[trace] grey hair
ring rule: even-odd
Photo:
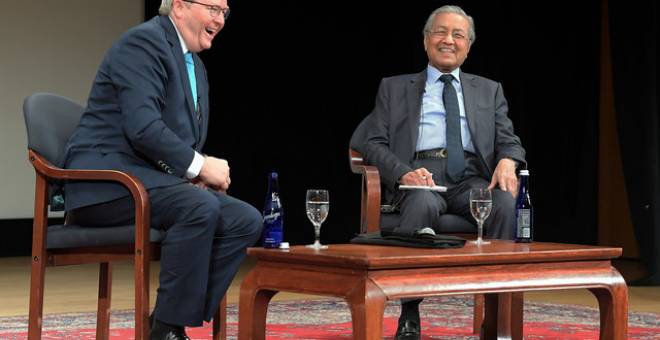
[[[162,0],[159,10],[159,14],[162,15],[169,15],[172,9],[172,1],[174,0]]]
[[[475,30],[474,21],[472,17],[466,14],[464,10],[458,6],[450,5],[445,5],[433,11],[430,15],[425,24],[423,34],[425,35],[431,31],[433,22],[436,16],[443,13],[452,13],[460,15],[464,17],[468,21],[469,25],[469,37],[470,47],[476,39],[476,35]],[[167,0],[163,0],[164,2]]]

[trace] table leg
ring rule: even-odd
[[[512,293],[495,293],[485,294],[485,315],[482,327],[481,339],[511,339],[518,340],[523,338],[523,332],[522,328],[523,322],[523,306],[524,304],[523,293],[518,292]]]
[[[511,317],[510,322],[512,339],[517,340],[523,340],[523,328],[524,318],[523,314],[524,310],[524,292],[515,292],[511,294],[511,309],[510,313]]]
[[[268,304],[271,299],[278,291],[259,289],[256,284],[257,280],[256,275],[254,271],[249,273],[243,281],[241,285],[239,303],[239,339],[248,340],[261,340],[265,339],[266,323],[267,310]]]
[[[367,280],[362,288],[356,289],[347,295],[346,299],[350,307],[352,319],[353,333],[353,339],[360,340],[381,340],[383,336],[382,334],[383,316],[386,301],[386,297],[382,290],[374,284],[371,280]]]
[[[589,289],[596,297],[599,303],[600,319],[600,339],[610,339],[619,340],[627,338],[628,316],[628,291],[624,280],[617,270],[613,269],[613,275],[610,285],[604,288],[593,288]]]
[[[490,293],[484,295],[485,310],[484,311],[484,320],[482,324],[482,329],[480,339],[488,340],[497,339],[501,336],[501,339],[511,339],[510,329],[503,329],[507,323],[502,322],[505,320],[509,322],[509,317],[506,313],[510,312],[509,308],[503,308],[507,306],[502,305],[506,299],[504,294]]]
[[[473,316],[473,334],[480,334],[484,318],[484,294],[473,294],[474,301]]]

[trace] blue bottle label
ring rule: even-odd
[[[283,239],[283,231],[282,214],[279,212],[272,212],[264,217],[263,245],[266,248],[278,248]]]
[[[276,172],[271,172],[268,177],[268,190],[263,212],[263,220],[262,243],[264,248],[278,248],[283,240],[283,211],[278,192],[278,176]]]

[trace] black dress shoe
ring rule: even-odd
[[[153,322],[150,337],[151,340],[190,340],[190,339],[185,332],[185,328],[180,326],[169,325],[161,322],[157,320],[153,320]]]
[[[400,320],[398,326],[395,338],[397,340],[417,340],[421,339],[421,331],[419,323],[413,320],[407,319],[403,320]]]

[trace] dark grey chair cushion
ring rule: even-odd
[[[84,107],[64,97],[49,93],[35,93],[25,99],[23,108],[28,140],[28,148],[32,149],[58,168],[63,166],[65,148],[69,138],[73,133],[84,111]],[[50,180],[50,211],[64,211],[64,198],[62,192],[62,181]]]
[[[54,165],[61,168],[63,160],[66,143],[75,130],[84,111],[84,107],[64,97],[48,93],[35,93],[25,99],[23,108],[28,140],[28,147],[41,155]],[[109,246],[134,243],[134,225],[130,225],[111,227],[85,227],[77,225],[53,225],[48,227],[47,234],[47,249],[56,249],[78,247],[86,247]],[[150,242],[159,242],[164,238],[165,232],[151,228],[150,233]],[[51,180],[51,193],[58,193],[59,189],[57,181]],[[51,200],[51,209],[54,204]]]
[[[350,140],[349,145],[350,148],[362,154],[365,152],[366,132],[370,123],[371,125],[370,119],[371,115],[368,115],[363,119],[353,133]]]
[[[80,247],[88,247],[111,246],[134,243],[135,231],[134,225],[129,225],[114,227],[85,227],[77,225],[52,225],[48,227],[47,245],[47,249],[56,249]],[[150,242],[161,242],[164,238],[166,232],[152,228],[150,230]]]
[[[67,98],[53,94],[47,93],[35,93],[25,99],[23,108],[28,140],[28,147],[41,155],[54,165],[60,167],[66,144],[73,133],[84,111],[83,107]]]

